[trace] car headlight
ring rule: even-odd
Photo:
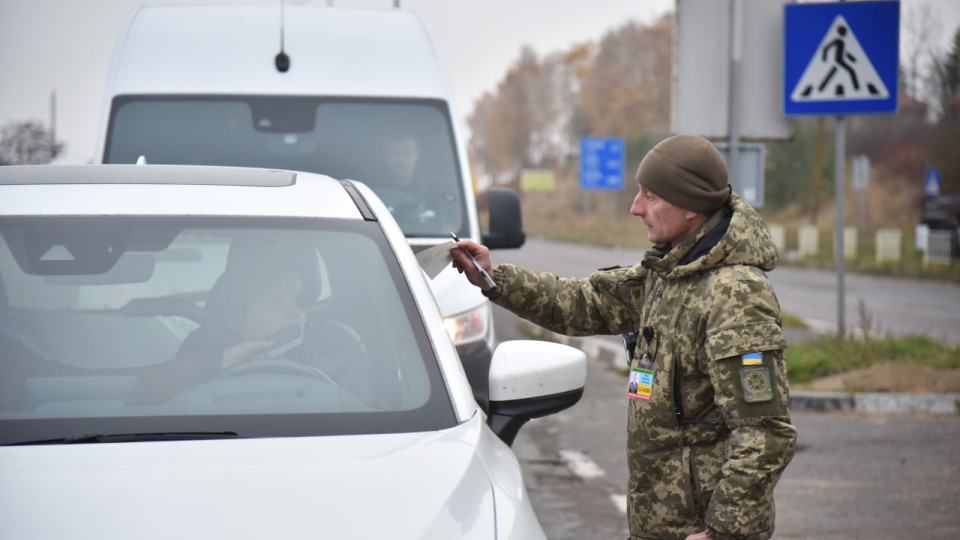
[[[484,339],[488,333],[489,315],[489,306],[483,305],[474,310],[453,316],[444,318],[443,324],[446,331],[455,345],[459,345]]]

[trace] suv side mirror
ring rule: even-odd
[[[494,351],[489,374],[489,414],[487,422],[493,431],[507,444],[511,446],[520,429],[527,421],[559,412],[576,404],[582,396],[586,375],[586,354],[581,350],[557,343],[527,340],[502,342]]]
[[[493,187],[488,191],[489,199],[490,229],[489,233],[483,235],[482,243],[490,249],[507,248],[520,248],[525,241],[525,234],[522,224],[522,215],[519,198],[513,190],[500,187]]]

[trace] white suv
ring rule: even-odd
[[[0,167],[0,516],[0,538],[39,539],[95,536],[99,538],[273,538],[520,539],[543,538],[509,445],[525,420],[564,409],[577,401],[583,390],[586,360],[582,352],[557,344],[523,341],[502,343],[493,354],[489,416],[476,402],[426,279],[402,231],[384,204],[363,184],[292,171],[216,167],[91,165],[75,167]]]

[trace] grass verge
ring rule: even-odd
[[[785,359],[791,383],[804,383],[823,377],[880,364],[892,364],[922,366],[938,369],[960,369],[960,347],[953,347],[922,336],[907,336],[898,338],[839,339],[835,337],[822,337],[809,342],[792,346],[785,351]]]
[[[798,328],[805,329],[809,327],[803,318],[787,313],[781,313],[783,327],[788,328]]]

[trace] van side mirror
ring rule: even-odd
[[[525,241],[525,233],[523,229],[520,202],[516,193],[511,189],[499,187],[494,187],[489,190],[490,231],[483,235],[482,242],[488,249],[509,248],[520,248]]]

